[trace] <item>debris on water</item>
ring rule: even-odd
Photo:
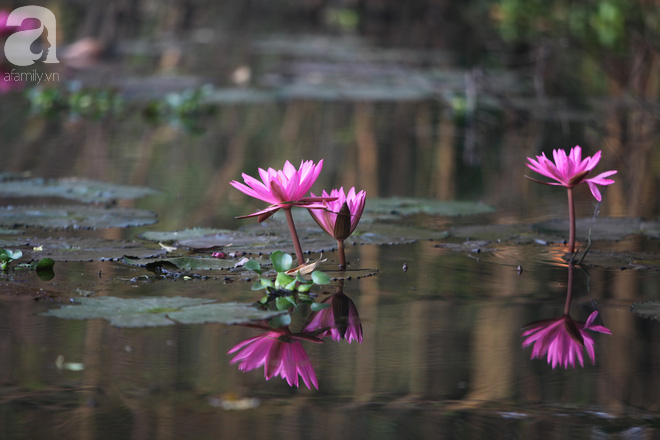
[[[60,354],[56,359],[55,364],[58,370],[80,371],[84,370],[84,364],[75,362],[64,362],[64,356]]]

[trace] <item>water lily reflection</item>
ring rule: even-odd
[[[349,297],[345,295],[340,287],[338,292],[323,300],[322,303],[329,303],[331,306],[311,314],[304,328],[304,332],[317,332],[318,337],[322,338],[330,335],[334,341],[346,340],[350,343],[354,340],[361,344],[362,340],[362,328],[357,309],[353,301]]]
[[[280,376],[287,381],[290,386],[299,386],[299,376],[310,390],[312,385],[318,390],[318,382],[311,362],[300,340],[308,340],[312,342],[322,343],[322,340],[304,334],[292,334],[287,327],[274,330],[270,330],[261,335],[246,340],[233,347],[228,353],[237,353],[230,363],[239,363],[239,370],[246,372],[263,366],[265,379],[269,380],[275,376]]]
[[[529,324],[522,335],[527,337],[523,343],[523,347],[533,346],[531,358],[540,358],[547,354],[548,364],[552,365],[553,369],[560,366],[566,369],[570,366],[575,368],[576,360],[584,367],[583,347],[591,359],[592,364],[595,364],[595,354],[593,337],[586,330],[608,334],[612,332],[604,326],[593,324],[599,312],[593,311],[585,323],[574,322],[568,314],[557,318],[539,321]]]
[[[523,347],[533,346],[531,359],[540,358],[547,355],[547,360],[554,370],[558,365],[568,370],[569,366],[575,369],[576,361],[584,367],[583,348],[587,352],[592,363],[595,364],[595,358],[594,339],[587,330],[600,333],[611,334],[610,330],[604,326],[595,324],[595,320],[598,316],[598,311],[592,311],[585,323],[576,322],[570,317],[569,313],[572,296],[573,275],[575,268],[573,264],[569,264],[567,292],[563,315],[559,317],[537,321],[526,325],[522,336],[527,338],[523,341]]]

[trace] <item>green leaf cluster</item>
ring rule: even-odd
[[[20,250],[12,251],[8,249],[0,249],[0,270],[5,271],[9,268],[9,264],[13,261],[21,258],[23,254]]]
[[[307,279],[297,271],[294,275],[286,273],[291,269],[293,262],[293,258],[288,254],[280,251],[276,251],[271,254],[270,259],[274,269],[277,273],[274,279],[264,276],[261,266],[258,261],[252,260],[248,261],[244,267],[260,275],[260,279],[252,286],[252,290],[258,291],[265,290],[266,292],[259,302],[265,305],[273,302],[278,311],[296,308],[301,304],[315,305],[314,298],[310,292],[313,285],[322,285],[327,284],[331,281],[328,275],[318,270],[311,272],[311,279]]]

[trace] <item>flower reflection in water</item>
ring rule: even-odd
[[[239,363],[239,370],[246,372],[264,366],[264,375],[267,380],[278,375],[287,380],[290,386],[299,386],[299,376],[310,390],[312,385],[318,390],[318,382],[311,362],[300,340],[306,340],[318,343],[323,343],[320,339],[304,334],[292,334],[287,327],[270,330],[261,335],[246,340],[233,347],[228,353],[237,353],[230,363]]]
[[[542,320],[531,323],[525,326],[522,336],[527,338],[523,341],[523,347],[533,346],[531,357],[533,359],[547,355],[548,364],[554,369],[559,365],[567,370],[569,366],[575,368],[576,360],[584,367],[583,351],[585,349],[591,360],[592,364],[595,364],[595,358],[594,339],[586,330],[608,334],[612,334],[609,329],[601,325],[593,324],[598,315],[598,311],[593,311],[585,323],[575,322],[569,315],[570,304],[572,299],[572,291],[574,264],[568,264],[569,270],[566,302],[563,315],[556,318]]]
[[[523,347],[533,345],[531,359],[540,358],[547,354],[548,365],[551,364],[553,369],[560,366],[566,369],[570,366],[575,368],[576,359],[584,367],[582,349],[586,350],[593,364],[595,364],[594,340],[587,330],[603,333],[611,334],[610,330],[603,326],[593,324],[599,312],[593,311],[585,324],[573,321],[569,315],[564,315],[558,318],[540,321],[530,324],[522,336],[528,336],[523,343]]]
[[[340,341],[344,339],[350,343],[354,340],[361,344],[362,340],[362,328],[357,309],[353,301],[343,293],[341,283],[336,293],[322,301],[330,304],[330,307],[321,310],[310,315],[303,331],[306,332],[319,332],[318,337],[322,338],[330,335],[334,341]]]

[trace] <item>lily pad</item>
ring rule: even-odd
[[[53,238],[18,237],[11,242],[0,240],[0,244],[4,247],[28,247],[24,252],[27,257],[37,260],[47,257],[57,261],[88,261],[93,260],[97,261],[118,259],[128,255],[137,258],[147,258],[165,254],[165,249],[145,246],[143,242],[119,240],[110,240],[98,238],[63,237]]]
[[[122,261],[127,264],[142,267],[167,267],[184,271],[220,271],[233,269],[236,264],[237,260],[227,260],[218,258],[204,257],[173,257],[169,258],[148,258],[142,259],[124,258]]]
[[[396,217],[417,214],[424,214],[440,216],[456,216],[471,215],[491,213],[495,211],[493,207],[479,202],[463,201],[443,201],[431,199],[394,197],[392,198],[384,198],[368,199],[365,208],[365,213],[370,214],[387,215]]]
[[[50,179],[31,178],[6,181],[0,183],[0,196],[5,197],[58,197],[75,200],[85,203],[106,203],[113,200],[122,199],[134,199],[157,193],[155,190],[145,187],[121,185],[98,181],[74,178]]]
[[[148,231],[141,234],[140,237],[154,242],[175,243],[173,242],[180,243],[189,240],[199,239],[197,238],[212,236],[216,235],[220,236],[224,234],[231,234],[235,232],[233,231],[221,229],[203,228],[194,228],[190,229],[186,229],[178,231]]]
[[[631,311],[635,313],[636,315],[647,319],[660,320],[660,300],[651,300],[646,302],[638,302],[631,305]]]
[[[156,214],[145,210],[117,207],[86,206],[73,205],[69,206],[14,206],[0,207],[0,225],[15,227],[20,226],[65,229],[77,229],[81,228],[85,229],[127,227],[154,224],[157,220]]]
[[[286,313],[279,311],[268,311],[259,309],[252,304],[238,303],[215,303],[196,306],[186,307],[178,311],[168,314],[169,318],[183,324],[192,324],[219,323],[232,325],[239,324],[244,324],[268,319]]]
[[[50,310],[43,315],[48,316],[69,319],[106,319],[113,325],[119,327],[149,327],[173,325],[177,323],[188,324],[214,323],[235,324],[248,323],[270,318],[282,312],[263,311],[252,305],[236,303],[222,303],[208,304],[214,301],[209,299],[174,297],[134,298],[99,297],[97,298],[80,298],[75,301],[81,305],[67,305],[60,308]]]
[[[654,237],[660,236],[660,223],[651,221],[645,221],[641,219],[629,218],[597,218],[594,223],[591,218],[582,218],[576,220],[576,234],[578,239],[588,236],[590,226],[592,240],[618,240],[630,235],[644,235]],[[535,224],[534,228],[540,231],[545,232],[561,233],[564,235],[568,235],[569,225],[568,220],[564,219],[558,219]]]

